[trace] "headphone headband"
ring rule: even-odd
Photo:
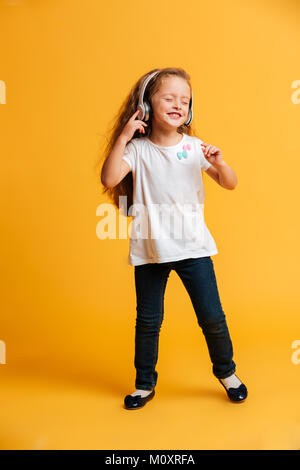
[[[141,91],[139,97],[139,101],[138,105],[141,106],[143,105],[143,102],[145,90],[147,85],[153,76],[154,76],[160,71],[156,71],[151,74],[147,76],[143,83]]]

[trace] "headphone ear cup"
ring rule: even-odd
[[[137,115],[137,119],[142,120],[144,119],[145,114],[145,110],[143,104],[139,105],[138,105],[137,109],[139,109],[139,114]]]
[[[151,107],[149,103],[147,102],[149,101],[144,101],[144,106],[145,112],[144,121],[148,121],[150,117],[151,113]]]
[[[188,118],[186,122],[185,121],[185,125],[187,125],[187,126],[191,123],[192,119],[192,111],[190,107],[188,114]]]
[[[187,121],[184,123],[186,126],[190,125],[191,122],[193,118],[193,91],[191,94],[191,97],[189,105],[189,109]]]

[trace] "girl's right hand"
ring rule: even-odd
[[[139,129],[139,132],[145,133],[144,127],[142,126],[148,126],[145,122],[141,120],[135,119],[137,115],[138,115],[140,111],[138,109],[132,116],[127,123],[123,129],[121,136],[125,138],[129,141],[131,140],[135,132]]]

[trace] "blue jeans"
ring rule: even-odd
[[[218,378],[227,378],[235,372],[236,365],[233,361],[233,349],[224,313],[220,301],[213,263],[210,256],[162,263],[149,263],[133,267],[134,271],[137,303],[136,308],[137,313],[135,331],[135,356],[134,363],[136,370],[136,376],[135,385],[137,389],[150,390],[156,386],[158,374],[155,369],[158,357],[158,351],[159,335],[164,313],[164,295],[167,282],[170,273],[173,268],[181,279],[189,295],[200,326],[205,337],[211,361],[213,365],[212,372]]]

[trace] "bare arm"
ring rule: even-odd
[[[235,189],[235,188],[237,184],[237,177],[234,171],[224,162],[224,164],[216,166],[215,168],[212,164],[205,172],[221,186],[226,189]]]
[[[235,188],[237,184],[237,176],[233,169],[227,164],[223,161],[223,162],[219,164],[215,164],[215,168],[217,169],[219,178],[220,184],[223,188],[231,190],[235,189]]]
[[[116,141],[108,157],[104,163],[102,168],[101,175],[101,181],[104,186],[108,188],[111,188],[117,185],[131,170],[128,164],[123,160],[122,160],[127,142],[127,139],[121,135]]]
[[[219,165],[215,164],[215,168],[211,165],[205,172],[206,173],[212,178],[221,186],[226,189],[235,189],[235,188],[237,184],[237,178],[236,174],[233,170],[229,165],[223,161],[223,163]]]
[[[108,188],[111,188],[117,185],[131,170],[128,164],[122,158],[127,144],[133,136],[136,130],[145,133],[144,126],[148,125],[140,120],[136,119],[136,118],[140,111],[138,109],[128,121],[121,134],[116,141],[109,155],[103,165],[101,173],[101,183]]]
[[[203,152],[205,157],[211,165],[205,172],[211,177],[221,186],[226,189],[232,190],[236,188],[237,182],[237,176],[233,169],[223,160],[222,155],[222,151],[218,147],[202,142],[200,146],[204,147]]]

